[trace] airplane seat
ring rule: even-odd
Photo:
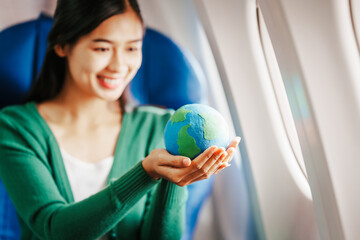
[[[149,104],[176,109],[184,104],[202,102],[206,102],[205,91],[206,87],[203,73],[197,61],[191,54],[180,48],[170,39],[157,31],[147,28],[145,34],[143,46],[143,61],[141,67],[132,82],[130,88],[133,97],[140,104]],[[39,71],[46,51],[46,39],[52,24],[52,18],[41,14],[38,19],[15,25],[0,32],[0,109],[8,105],[22,103],[26,94]],[[210,194],[213,187],[214,177],[188,186],[189,196],[186,207],[186,227],[182,240],[192,239],[194,232],[198,215],[202,205]],[[6,239],[11,240],[20,238],[20,230],[16,212],[0,179],[0,239]]]

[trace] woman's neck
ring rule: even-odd
[[[54,99],[44,103],[43,106],[44,107],[41,112],[44,116],[46,120],[56,124],[65,125],[71,124],[72,126],[76,125],[80,130],[81,128],[85,130],[94,127],[111,122],[115,121],[120,123],[122,115],[121,110],[120,102],[118,101],[108,102],[99,98],[91,97],[86,98],[78,96],[74,96],[65,94],[61,94]]]

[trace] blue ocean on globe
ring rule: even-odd
[[[229,142],[229,129],[225,120],[219,112],[209,106],[202,104],[187,104],[176,110],[168,122],[165,128],[164,138],[167,151],[173,155],[182,155],[193,159],[196,157],[209,147],[213,145],[226,148]]]

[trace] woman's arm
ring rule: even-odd
[[[155,192],[151,195],[148,208],[146,209],[141,229],[141,239],[180,239],[183,231],[185,228],[185,209],[187,197],[187,187],[180,187],[173,183],[163,179],[157,187]]]
[[[153,174],[162,178],[162,182],[157,187],[155,194],[151,199],[151,203],[149,209],[147,209],[141,231],[141,236],[143,240],[148,239],[180,239],[185,226],[185,205],[187,198],[187,188],[183,186],[187,183],[199,178],[204,175],[203,171],[207,172],[213,166],[218,167],[224,159],[224,149],[213,147],[207,150],[196,158],[190,165],[183,162],[184,157],[180,156],[173,156],[163,149],[154,149],[149,156],[143,161],[143,165],[151,164],[151,162],[157,163]],[[183,182],[182,179],[188,179]]]
[[[150,177],[144,170],[140,162],[136,165],[122,177],[114,181],[104,190],[80,202],[68,204],[61,195],[53,178],[50,166],[39,157],[41,149],[41,147],[36,148],[38,152],[33,149],[26,140],[26,136],[20,134],[16,127],[2,118],[0,121],[0,176],[5,186],[10,197],[16,208],[19,215],[22,219],[32,230],[37,237],[45,239],[95,239],[100,237],[116,225],[126,214],[135,203],[152,189],[158,182]]]

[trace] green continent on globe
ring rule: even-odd
[[[219,122],[217,117],[215,116],[211,116],[210,114],[204,113],[202,113],[198,115],[201,116],[204,120],[204,124],[203,128],[204,134],[204,138],[207,140],[212,140],[217,138],[220,136],[219,127],[220,122]]]
[[[186,156],[192,159],[193,158],[199,153],[200,153],[201,149],[196,145],[196,143],[195,139],[188,134],[187,130],[191,125],[190,123],[189,125],[183,126],[179,131],[177,143],[179,147],[179,149],[178,151],[180,155]]]
[[[171,122],[171,126],[174,122],[180,122],[185,121],[187,113],[191,112],[191,110],[186,110],[185,108],[181,108],[179,109],[178,109],[170,119]]]

